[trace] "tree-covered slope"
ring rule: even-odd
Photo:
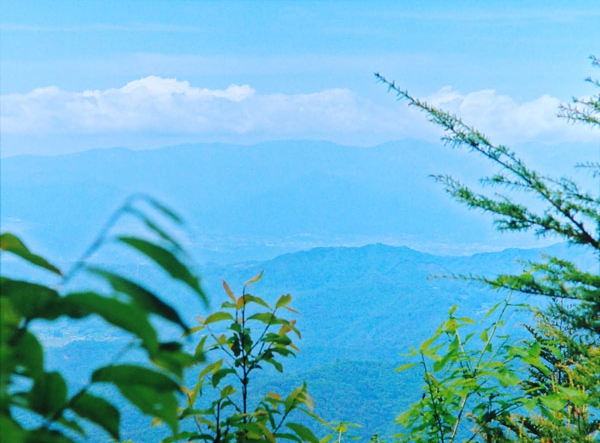
[[[504,297],[478,286],[447,279],[431,279],[432,276],[460,273],[493,274],[518,271],[523,266],[515,260],[536,259],[542,252],[574,257],[590,266],[593,259],[560,245],[542,250],[513,250],[462,257],[435,256],[407,248],[376,244],[353,248],[318,248],[302,252],[286,254],[264,262],[248,262],[225,266],[212,265],[202,267],[203,284],[211,302],[211,309],[201,313],[189,308],[189,300],[179,290],[145,264],[120,266],[119,272],[129,272],[138,279],[151,280],[169,295],[170,302],[178,307],[192,325],[196,323],[196,315],[205,315],[227,297],[222,287],[222,280],[226,280],[232,288],[238,288],[249,278],[264,269],[263,279],[251,288],[251,292],[272,302],[283,293],[292,293],[294,308],[301,312],[296,320],[303,337],[298,344],[302,352],[286,363],[283,375],[270,370],[253,385],[257,392],[274,387],[289,389],[306,380],[311,395],[315,398],[318,412],[329,420],[344,420],[364,425],[355,432],[367,437],[376,432],[387,435],[393,432],[393,419],[403,408],[421,394],[420,374],[395,374],[394,369],[406,360],[404,356],[412,345],[422,342],[444,318],[452,305],[459,302],[461,315],[477,317]],[[86,326],[42,332],[46,341],[51,344],[48,365],[63,369],[75,380],[84,380],[86,368],[91,368],[123,344],[116,336],[99,332],[92,323]],[[147,430],[148,422],[134,420],[133,436],[156,435]],[[189,384],[194,384],[198,375],[193,370],[188,373]],[[512,324],[527,319],[524,313],[511,319]],[[542,301],[528,298],[534,304]]]

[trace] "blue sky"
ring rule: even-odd
[[[595,92],[582,79],[596,75],[587,56],[600,53],[600,4],[596,1],[470,1],[243,1],[1,1],[1,34],[2,156],[30,153],[53,154],[105,147],[151,148],[182,142],[218,141],[244,143],[276,139],[323,139],[354,145],[371,145],[399,138],[435,139],[438,134],[424,119],[400,104],[372,76],[377,71],[429,101],[457,113],[502,142],[598,141],[598,134],[554,120],[558,103]]]

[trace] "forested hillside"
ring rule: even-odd
[[[479,285],[431,277],[471,272],[493,274],[518,272],[523,266],[517,260],[536,260],[543,254],[553,254],[573,259],[585,267],[594,267],[593,257],[562,245],[539,250],[508,250],[462,257],[440,256],[423,253],[407,248],[378,244],[355,248],[321,248],[279,256],[270,261],[241,263],[224,266],[210,265],[200,269],[211,307],[190,310],[190,298],[182,294],[173,283],[157,274],[149,264],[111,267],[121,273],[135,275],[138,280],[151,280],[168,295],[167,300],[181,311],[185,321],[194,326],[197,315],[205,315],[215,309],[226,295],[222,287],[223,280],[239,288],[249,275],[255,275],[264,270],[263,277],[252,292],[270,302],[283,293],[291,293],[298,312],[297,323],[302,333],[297,357],[286,362],[284,374],[276,374],[272,371],[257,379],[254,392],[289,390],[305,381],[316,403],[316,411],[329,421],[344,421],[360,424],[353,432],[367,439],[375,433],[388,437],[397,431],[394,418],[421,395],[421,376],[416,370],[409,374],[397,374],[394,369],[406,362],[410,346],[423,341],[431,334],[432,325],[440,324],[453,304],[459,304],[461,316],[482,317],[486,311],[505,297]],[[77,386],[84,383],[92,369],[109,360],[123,345],[125,338],[116,332],[107,331],[96,322],[73,325],[63,323],[52,329],[40,329],[44,342],[49,345],[48,368],[62,370]],[[150,429],[148,421],[130,409],[127,418],[131,425],[125,435],[134,438],[158,438],[159,431]],[[525,312],[510,317],[507,331],[516,331],[515,340],[525,336],[525,331],[513,328],[522,321],[531,322],[530,313]],[[535,297],[524,297],[524,301],[542,305],[546,300]],[[190,370],[186,383],[193,384],[198,371]]]

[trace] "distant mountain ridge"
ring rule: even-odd
[[[351,147],[316,141],[269,142],[250,146],[219,144],[183,145],[145,151],[133,151],[122,148],[96,150],[54,157],[24,156],[3,159],[1,165],[2,228],[18,231],[64,258],[73,258],[88,245],[111,212],[132,192],[143,191],[158,197],[184,215],[196,236],[187,244],[202,261],[232,262],[248,259],[266,259],[284,253],[318,246],[357,245],[378,242],[408,245],[417,249],[440,253],[462,253],[493,248],[500,249],[505,242],[479,214],[469,212],[450,200],[429,174],[449,173],[469,182],[492,170],[476,155],[425,142],[405,140],[368,148]],[[546,158],[554,158],[563,151],[556,148],[543,151]],[[573,163],[582,156],[573,155]],[[581,147],[579,154],[588,152]]]
[[[319,360],[337,358],[347,359],[397,361],[407,349],[407,343],[413,344],[425,338],[445,316],[452,305],[458,304],[462,315],[478,315],[505,298],[506,293],[493,292],[479,285],[442,277],[457,274],[494,276],[503,273],[518,272],[524,265],[519,261],[540,260],[543,253],[572,259],[588,267],[595,266],[595,258],[561,244],[545,248],[527,250],[511,249],[462,257],[438,256],[403,247],[375,244],[359,247],[342,247],[320,248],[286,254],[267,261],[223,266],[212,265],[203,268],[204,283],[216,306],[223,297],[222,281],[226,280],[232,288],[241,288],[243,282],[264,270],[263,279],[251,288],[258,295],[273,299],[283,293],[292,293],[295,308],[302,314],[298,320],[304,334],[302,342],[303,354],[321,353],[324,347],[322,336],[328,334],[326,356],[315,357]],[[522,297],[534,304],[546,302],[533,297]]]

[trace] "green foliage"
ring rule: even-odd
[[[473,441],[482,434],[491,435],[482,425],[506,416],[523,405],[513,389],[519,382],[518,358],[521,354],[515,346],[510,344],[508,335],[502,334],[506,312],[511,306],[508,300],[492,308],[477,326],[471,318],[455,317],[456,306],[450,310],[448,319],[442,323],[433,336],[424,342],[419,349],[412,349],[411,355],[418,358],[420,362],[405,365],[397,370],[404,371],[420,365],[424,373],[424,391],[422,399],[398,417],[397,421],[407,431],[396,436],[402,441],[455,441],[460,437]],[[540,366],[539,348],[530,350],[525,357],[534,365]],[[498,316],[490,323],[489,318]]]
[[[296,313],[289,305],[292,299],[289,294],[281,295],[273,308],[264,300],[247,292],[248,286],[260,281],[262,273],[247,281],[240,296],[236,296],[227,283],[223,281],[223,287],[229,298],[221,306],[221,310],[199,319],[200,325],[190,330],[191,334],[202,334],[196,349],[196,353],[205,353],[209,356],[217,354],[222,357],[203,367],[199,373],[197,383],[190,389],[184,388],[187,398],[187,405],[178,412],[180,420],[192,420],[196,430],[187,430],[165,441],[170,442],[184,439],[215,442],[238,442],[275,441],[279,438],[296,442],[318,443],[318,439],[308,427],[288,420],[296,412],[300,412],[318,421],[322,422],[313,412],[313,401],[307,392],[306,384],[297,387],[286,396],[271,391],[262,396],[256,405],[251,404],[249,389],[256,372],[268,365],[279,372],[283,372],[282,358],[294,356],[298,349],[294,343],[294,336],[300,339],[300,333],[295,325],[295,320],[289,320],[281,315],[281,310]]]
[[[66,273],[48,260],[33,252],[15,235],[7,233],[0,234],[0,249],[3,254],[13,254],[31,265],[55,276],[55,284],[39,284],[2,275],[0,281],[0,426],[3,442],[72,442],[86,440],[92,422],[115,439],[119,439],[121,430],[121,415],[113,400],[91,392],[98,384],[116,387],[126,399],[143,413],[164,421],[174,434],[178,432],[178,396],[184,368],[203,360],[202,352],[191,354],[183,350],[180,342],[161,341],[160,332],[150,319],[156,316],[176,325],[185,332],[189,330],[176,311],[155,293],[129,278],[90,265],[89,260],[102,246],[110,241],[133,249],[153,261],[159,269],[183,283],[205,304],[206,299],[196,274],[191,270],[188,258],[177,241],[163,230],[155,219],[160,215],[179,226],[182,220],[162,205],[144,194],[131,197],[109,220],[97,239],[70,271]],[[63,316],[75,321],[95,315],[132,338],[130,343],[107,364],[96,368],[87,383],[75,392],[69,392],[69,383],[60,372],[46,370],[44,364],[45,352],[43,344],[32,328],[42,321],[55,321]],[[153,236],[149,238],[120,236],[110,240],[108,235],[124,214],[130,214],[143,222]],[[69,283],[80,274],[96,277],[105,283],[108,291],[68,291]],[[144,351],[145,359],[134,364],[121,363],[127,352],[136,348]]]
[[[504,340],[492,348],[490,340],[496,327],[482,329],[480,346],[466,347],[473,334],[461,339],[458,332],[465,322],[452,316],[439,328],[435,335],[414,352],[424,370],[425,392],[423,399],[398,418],[406,430],[402,435],[403,441],[427,441],[450,442],[458,440],[496,442],[520,441],[531,442],[592,442],[600,436],[600,277],[596,269],[592,271],[580,270],[574,263],[555,257],[544,257],[543,262],[529,262],[524,272],[491,278],[470,276],[461,278],[481,282],[493,288],[549,297],[551,305],[539,313],[537,326],[528,328],[532,338],[516,345]],[[429,105],[376,74],[377,78],[413,106],[425,112],[431,120],[445,131],[444,140],[453,147],[466,147],[480,154],[500,168],[499,174],[482,179],[483,184],[507,189],[534,197],[542,203],[542,209],[533,209],[530,200],[517,201],[513,194],[495,194],[491,196],[475,191],[449,176],[435,176],[451,196],[468,207],[492,214],[497,227],[503,231],[531,231],[540,236],[552,235],[580,248],[591,250],[600,260],[600,197],[582,189],[571,179],[547,177],[528,167],[507,147],[493,145],[485,135],[462,122],[459,118]],[[600,93],[588,99],[575,99],[573,105],[561,107],[561,117],[600,128]],[[600,177],[600,163],[589,162],[581,166],[591,170],[595,177]],[[464,431],[458,432],[466,418],[469,424]],[[587,79],[596,87],[600,88],[600,82]],[[600,66],[598,59],[592,58],[594,66]]]

